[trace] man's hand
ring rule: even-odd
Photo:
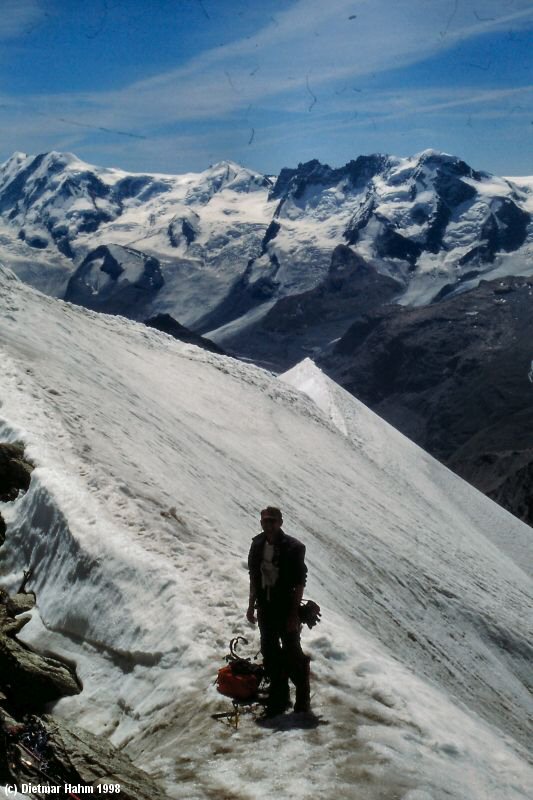
[[[247,620],[250,624],[255,625],[257,620],[256,619],[254,606],[250,605],[248,608],[246,615]]]
[[[291,633],[298,632],[300,625],[300,621],[299,616],[297,612],[291,612],[288,618],[287,623],[287,632]]]

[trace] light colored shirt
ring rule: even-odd
[[[278,578],[279,570],[278,566],[274,565],[273,561],[274,551],[274,544],[269,544],[267,540],[264,545],[263,556],[261,563],[261,571],[262,587],[266,589],[267,597],[270,598],[270,589],[275,586]]]

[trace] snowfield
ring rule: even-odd
[[[527,800],[533,795],[533,771],[527,756],[531,702],[531,530],[432,459],[328,379],[308,360],[280,378],[250,365],[208,353],[123,318],[99,315],[41,294],[0,269],[0,440],[22,440],[36,467],[28,494],[2,507],[9,533],[2,551],[2,585],[12,589],[31,563],[38,608],[20,637],[76,661],[84,692],[57,704],[54,713],[107,736],[164,785],[169,797],[190,799],[349,798],[363,800]],[[248,586],[246,557],[251,537],[259,530],[258,509],[269,503],[283,507],[286,531],[306,543],[309,578],[306,595],[322,605],[322,624],[303,634],[304,649],[312,656],[312,703],[321,724],[302,730],[290,713],[279,727],[264,730],[245,717],[235,733],[209,716],[229,706],[212,685],[232,635],[249,636],[251,655],[258,650],[258,633],[245,622]]]

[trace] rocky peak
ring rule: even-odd
[[[307,186],[318,185],[325,187],[335,186],[344,180],[348,180],[351,185],[356,186],[369,182],[373,177],[387,168],[391,160],[389,156],[378,154],[366,156],[362,155],[339,168],[332,168],[316,159],[303,163],[299,163],[297,169],[283,168],[270,194],[270,199],[283,198],[290,195],[296,198],[301,197]]]

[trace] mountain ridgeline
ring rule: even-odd
[[[121,315],[159,327],[177,338],[253,361],[274,371],[282,371],[311,356],[328,374],[422,446],[523,519],[533,523],[533,500],[529,488],[533,467],[533,440],[530,410],[533,388],[527,377],[531,358],[533,203],[533,180],[500,178],[474,169],[457,157],[429,150],[405,159],[381,154],[360,156],[337,169],[313,160],[270,177],[226,160],[199,173],[179,175],[130,174],[118,169],[93,167],[70,154],[14,155],[0,167],[0,259],[24,281],[43,291],[96,311]]]

